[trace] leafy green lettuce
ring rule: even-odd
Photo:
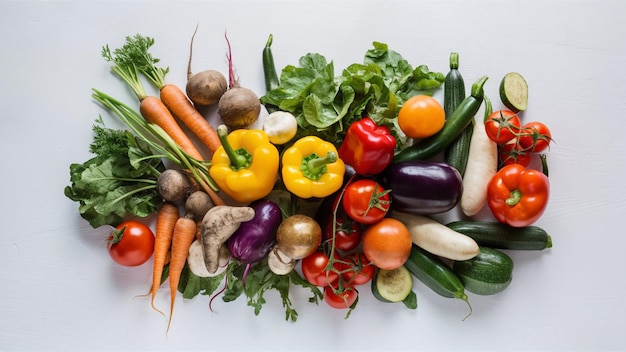
[[[443,83],[445,76],[442,72],[431,72],[425,64],[413,68],[411,64],[398,53],[389,49],[385,43],[373,42],[373,48],[366,51],[363,63],[355,63],[344,69],[340,75],[336,76],[333,62],[316,53],[309,53],[299,58],[299,66],[289,65],[282,69],[279,87],[268,91],[260,98],[262,103],[276,106],[295,115],[299,125],[299,136],[308,135],[316,135],[339,146],[343,140],[346,131],[350,124],[364,116],[368,116],[379,124],[388,126],[398,141],[398,148],[402,148],[405,137],[397,125],[397,114],[403,103],[412,96],[418,94],[432,95]]]

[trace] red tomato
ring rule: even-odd
[[[346,215],[342,208],[339,208],[337,218],[335,221],[335,248],[342,251],[350,251],[358,247],[360,243],[362,235],[362,231],[361,224],[353,220]],[[333,225],[331,221],[326,224],[326,228],[323,232],[325,242],[326,241],[332,241]]]
[[[109,238],[107,248],[112,259],[118,264],[126,266],[137,266],[146,262],[152,255],[154,250],[155,238],[153,233],[149,227],[140,222],[131,220],[122,223],[116,227]]]
[[[519,138],[519,142],[522,147],[526,150],[530,152],[538,153],[543,151],[547,149],[552,139],[550,130],[543,122],[530,122],[524,125],[522,129],[522,133]]]
[[[335,293],[331,287],[332,286],[326,286],[324,289],[324,301],[330,306],[337,309],[346,309],[351,307],[356,301],[358,297],[358,293],[354,287],[350,286],[344,287],[342,291]]]
[[[375,266],[369,262],[363,253],[355,252],[342,259],[340,269],[343,280],[349,284],[354,285],[362,285],[368,283],[373,278],[375,271]]]
[[[518,164],[527,167],[530,163],[531,159],[531,155],[527,151],[523,150],[519,144],[515,143],[508,143],[498,147],[499,153],[500,166],[504,166],[512,164]]]
[[[490,139],[499,144],[504,144],[515,138],[520,133],[521,127],[521,120],[517,114],[510,110],[498,110],[490,114],[485,122],[486,132]]]
[[[303,275],[308,282],[314,285],[322,287],[327,286],[331,283],[337,281],[339,276],[337,272],[333,271],[327,272],[326,268],[328,264],[329,260],[328,256],[322,251],[317,251],[301,260],[301,267]]]
[[[347,185],[342,202],[343,207],[348,216],[359,223],[368,225],[376,223],[384,218],[390,207],[390,201],[389,190],[385,190],[382,186],[372,179],[361,179]]]
[[[403,223],[396,219],[390,218],[386,218],[369,227],[364,231],[362,241],[362,249],[367,259],[373,263],[376,267],[387,270],[393,270],[403,265],[409,258],[412,246],[412,241],[410,233],[407,227]]]

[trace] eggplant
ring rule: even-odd
[[[442,162],[416,160],[391,164],[381,175],[381,184],[390,190],[391,202],[391,208],[397,211],[421,215],[437,214],[445,212],[455,207],[460,200],[463,187],[461,174],[455,168]]]
[[[228,240],[228,247],[231,253],[232,257],[245,264],[253,264],[265,258],[274,244],[276,239],[276,232],[282,220],[282,214],[278,205],[273,201],[264,199],[256,201],[249,205],[255,210],[255,216],[249,221],[241,223],[239,227]]]

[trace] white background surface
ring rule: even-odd
[[[626,240],[621,222],[624,215],[626,80],[625,1],[518,1],[249,1],[170,2],[0,1],[0,148],[3,158],[0,188],[3,201],[0,223],[0,350],[478,350],[623,350],[626,346],[623,334],[626,321],[626,286],[622,261]],[[549,154],[552,195],[548,209],[538,223],[553,236],[554,248],[546,252],[510,252],[516,264],[512,286],[498,296],[470,296],[475,313],[463,322],[467,307],[463,302],[441,298],[416,282],[419,306],[416,311],[378,303],[366,291],[348,321],[343,312],[307,303],[308,292],[293,290],[292,299],[300,317],[296,323],[286,322],[278,297],[272,294],[258,317],[242,298],[229,304],[217,300],[212,314],[205,296],[185,301],[179,298],[169,336],[165,337],[166,319],[151,309],[148,300],[133,297],[146,291],[151,277],[150,264],[130,269],[114,265],[105,250],[106,229],[92,229],[78,214],[77,205],[64,197],[63,189],[69,182],[69,164],[87,161],[93,121],[102,113],[110,127],[122,126],[91,99],[91,88],[97,88],[132,103],[132,97],[99,54],[102,45],[120,46],[125,36],[139,33],[156,38],[154,54],[172,69],[167,80],[184,85],[189,39],[197,23],[199,27],[194,54],[194,71],[215,67],[226,74],[224,30],[229,32],[235,64],[242,83],[263,95],[264,89],[260,54],[269,33],[275,34],[273,47],[277,68],[294,63],[307,52],[318,52],[335,61],[336,73],[352,62],[360,62],[373,41],[385,42],[415,65],[426,64],[433,70],[447,72],[449,52],[460,52],[460,68],[468,87],[478,76],[489,75],[486,90],[498,108],[497,83],[507,71],[521,71],[530,85],[530,98],[525,120],[541,120],[550,125],[555,141]],[[168,288],[159,292],[157,305],[168,308]]]

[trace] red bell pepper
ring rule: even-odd
[[[503,167],[493,176],[488,185],[488,204],[493,214],[499,222],[507,224],[514,227],[525,227],[535,222],[544,212],[548,203],[550,187],[548,177],[543,173],[537,170],[527,169],[523,166],[518,164],[512,164]]]
[[[338,151],[339,157],[343,160],[345,164],[352,166],[359,175],[374,175],[383,171],[391,162],[393,158],[396,145],[396,140],[394,136],[390,134],[389,128],[385,126],[378,126],[370,117],[363,117],[362,119],[351,124],[341,145]]]

